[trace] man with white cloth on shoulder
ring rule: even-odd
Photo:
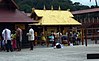
[[[35,40],[34,35],[34,31],[31,26],[29,26],[30,30],[29,28],[29,33],[27,33],[28,37],[28,40],[30,44],[30,50],[33,50],[34,42],[34,38]]]
[[[9,52],[9,49],[12,53],[12,49],[11,40],[11,31],[9,29],[5,28],[2,33],[2,36],[5,42],[5,44],[7,52]]]

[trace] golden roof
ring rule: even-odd
[[[70,13],[72,12],[67,11],[55,10],[34,10],[34,11],[37,15],[38,16],[43,18],[39,20],[39,23],[31,24],[28,25],[81,25],[81,23],[80,23],[74,19],[72,17],[74,16]]]
[[[50,16],[55,15],[57,17],[58,16],[71,17],[72,17],[74,16],[70,13],[72,12],[66,11],[54,10],[35,10],[35,13],[39,16],[43,16],[43,17],[47,15],[52,15]]]

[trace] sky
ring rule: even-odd
[[[88,5],[89,6],[96,5],[95,2],[95,0],[91,0],[91,3],[90,0],[70,0],[74,2],[72,3],[76,2],[79,2],[83,5]],[[97,0],[98,5],[99,7],[99,0]]]

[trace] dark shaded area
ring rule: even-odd
[[[7,11],[7,9],[13,11],[17,8],[19,8],[12,2],[14,1],[8,0],[2,0],[0,3],[0,8],[6,9]]]
[[[87,54],[87,59],[99,59],[99,53],[93,53],[91,54]]]
[[[75,11],[75,10],[83,10],[83,9],[95,8],[96,7],[94,4],[92,7],[90,7],[86,5],[83,5],[80,3],[78,2],[73,3],[71,0],[15,0],[16,3],[17,3],[17,5],[20,7],[20,10],[25,11],[25,12],[31,12],[31,8],[33,8],[34,7],[35,9],[41,9],[41,10],[44,9],[44,4],[47,10],[50,10],[52,5],[54,10],[58,10],[60,5],[61,10],[67,10],[67,9],[70,9],[70,11]],[[98,7],[98,6],[97,6]]]

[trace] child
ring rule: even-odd
[[[0,48],[1,52],[3,49],[5,52],[5,41],[1,39],[3,38],[0,36]]]
[[[6,50],[5,44],[6,45],[4,40],[1,40],[1,50],[5,50],[4,51]]]
[[[46,44],[46,38],[44,34],[44,32],[42,32],[41,37],[41,45],[44,46],[42,45]]]
[[[16,50],[17,46],[16,45],[16,34],[14,32],[11,34],[12,40],[12,44],[11,42],[13,50]]]
[[[49,39],[49,42],[52,43],[52,47],[55,46],[55,35],[53,34],[52,33],[49,37],[50,41]]]

